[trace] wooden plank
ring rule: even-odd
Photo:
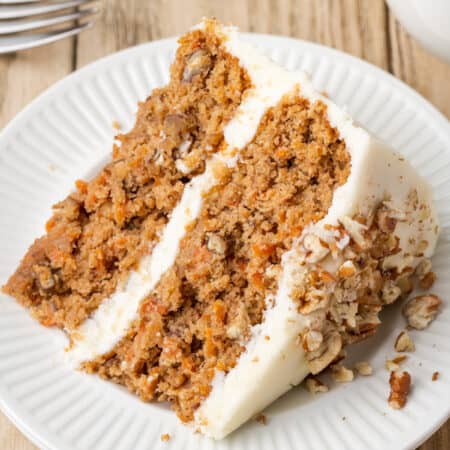
[[[31,443],[1,412],[0,415],[0,448],[6,450],[38,450],[38,448]]]
[[[422,445],[417,450],[450,450],[450,420],[448,420],[437,432]]]
[[[423,49],[419,43],[407,33],[389,11],[387,32],[391,43],[391,61],[390,65],[392,73],[416,90],[426,98],[444,114],[448,118],[450,118],[450,89],[449,85],[450,75],[450,65],[439,59]]]
[[[71,38],[43,47],[25,51],[20,53],[0,56],[0,130],[26,105],[40,93],[73,70],[74,39]]]

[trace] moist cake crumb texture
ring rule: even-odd
[[[342,364],[346,346],[372,336],[380,324],[379,314],[383,307],[408,297],[415,285],[428,290],[436,280],[430,261],[439,231],[429,187],[402,158],[377,141],[327,98],[316,92],[305,73],[284,71],[239,38],[235,29],[207,19],[180,39],[168,86],[156,89],[139,106],[135,126],[128,134],[118,134],[111,160],[92,181],[77,181],[77,190],[55,206],[44,236],[34,242],[3,290],[24,304],[43,325],[63,328],[72,340],[67,352],[81,369],[127,387],[145,401],[170,402],[180,419],[209,436],[220,439],[254,416],[265,424],[266,418],[259,411],[306,377],[306,388],[315,394],[329,390],[315,375],[330,367],[335,381],[350,382],[355,374],[370,375],[373,368],[366,362],[356,363],[355,372]],[[403,312],[410,326],[423,329],[435,318],[442,300],[426,293],[406,303]],[[390,361],[391,407],[404,407],[412,378],[399,370],[403,357]],[[414,344],[404,331],[394,344],[397,351],[414,351]]]

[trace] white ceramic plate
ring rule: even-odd
[[[30,439],[43,448],[63,450],[142,449],[245,449],[249,450],[352,449],[400,449],[413,448],[428,437],[450,414],[450,310],[447,295],[450,289],[450,126],[447,120],[417,94],[386,73],[360,60],[324,47],[286,38],[247,34],[248,39],[264,47],[274,59],[290,68],[302,68],[311,73],[317,88],[328,93],[339,105],[346,106],[354,117],[376,135],[403,153],[433,185],[443,231],[434,262],[439,279],[433,290],[444,298],[443,311],[426,331],[412,333],[417,348],[405,365],[412,374],[414,386],[406,407],[400,411],[391,410],[387,404],[389,374],[384,368],[385,358],[394,356],[393,343],[404,323],[397,305],[384,312],[384,322],[376,337],[353,348],[350,361],[369,360],[375,368],[374,376],[357,378],[351,383],[334,386],[329,393],[313,397],[301,387],[295,388],[267,409],[268,425],[251,421],[224,441],[215,442],[192,432],[181,424],[167,406],[144,403],[120,388],[91,376],[72,371],[64,366],[60,356],[63,339],[60,331],[42,328],[15,302],[5,296],[0,299],[0,404],[2,409]],[[34,238],[42,234],[53,204],[69,192],[75,179],[93,174],[108,158],[114,131],[111,123],[116,119],[126,130],[133,123],[137,101],[145,98],[153,88],[167,81],[169,64],[174,52],[175,40],[165,40],[133,48],[96,62],[59,82],[20,113],[3,132],[0,141],[0,283],[5,282]],[[169,442],[161,442],[160,437],[165,432],[172,436]],[[436,370],[442,375],[433,383],[431,377]]]

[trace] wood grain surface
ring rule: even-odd
[[[446,117],[450,119],[450,66],[423,50],[419,44],[407,34],[389,11],[383,0],[105,0],[97,2],[102,8],[93,28],[76,37],[46,47],[6,56],[0,56],[0,129],[6,125],[25,105],[49,86],[69,73],[105,55],[133,45],[182,33],[205,16],[214,16],[225,22],[230,22],[247,31],[285,35],[316,42],[345,51],[370,62],[388,71],[418,91],[443,113]],[[36,448],[0,412],[0,450],[28,450]],[[419,448],[422,450],[450,450],[450,420]]]

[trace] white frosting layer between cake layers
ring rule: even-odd
[[[252,328],[250,339],[236,366],[225,376],[223,372],[217,372],[212,384],[212,391],[197,411],[195,417],[195,425],[202,433],[220,440],[295,385],[301,382],[309,372],[302,346],[298,342],[298,335],[309,326],[309,319],[298,312],[290,296],[293,285],[306,275],[309,267],[299,268],[297,248],[300,238],[282,258],[282,273],[275,299],[267,298],[267,309],[262,323]],[[356,126],[351,118],[333,103],[315,91],[307,76],[303,73],[285,71],[264,60],[255,50],[239,40],[234,28],[223,28],[228,37],[227,49],[240,60],[241,65],[251,72],[251,68],[264,66],[265,77],[270,78],[272,83],[282,83],[291,79],[300,80],[300,94],[313,102],[319,100],[327,105],[327,114],[331,125],[337,129],[351,157],[351,171],[346,183],[334,191],[333,201],[326,216],[319,222],[308,228],[304,233],[327,234],[325,224],[337,225],[340,221],[357,213],[366,214],[389,194],[392,207],[404,210],[409,193],[413,190],[417,191],[419,203],[433,205],[432,193],[429,186],[406,161],[376,140],[366,131]],[[393,267],[416,266],[420,259],[407,256],[416,253],[420,241],[428,241],[428,246],[424,253],[427,257],[433,253],[437,238],[436,226],[437,221],[434,209],[427,219],[420,217],[421,211],[411,210],[411,220],[397,224],[395,232],[400,238],[401,252],[389,261]],[[247,115],[261,118],[265,110],[257,101],[248,105]]]
[[[111,350],[126,334],[132,322],[137,318],[140,303],[155,287],[166,271],[174,264],[181,239],[184,238],[186,226],[196,218],[200,212],[203,195],[211,189],[218,181],[214,175],[214,164],[221,162],[232,168],[236,165],[239,151],[252,140],[258,128],[261,118],[267,109],[277,104],[284,95],[294,91],[295,87],[302,78],[302,74],[287,72],[262,55],[254,54],[253,47],[248,44],[238,42],[236,32],[229,28],[229,39],[225,44],[227,49],[244,61],[250,61],[245,67],[251,78],[253,87],[246,93],[233,118],[224,129],[224,135],[227,147],[221,154],[217,154],[208,162],[204,173],[196,177],[186,186],[179,204],[175,207],[160,239],[150,255],[145,256],[140,262],[138,270],[131,272],[126,282],[118,287],[115,293],[103,302],[91,317],[84,322],[72,335],[73,344],[67,354],[69,362],[76,366],[85,361],[91,360]]]

